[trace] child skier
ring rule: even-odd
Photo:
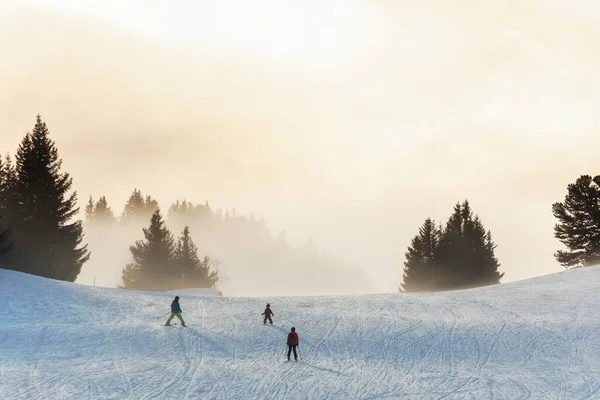
[[[295,327],[292,327],[290,332],[287,337],[287,342],[288,348],[287,357],[288,361],[290,361],[291,353],[293,349],[295,360],[296,361],[298,361],[298,357],[296,348],[299,344],[299,339],[298,335],[295,331]]]
[[[182,311],[179,302],[179,296],[176,296],[173,301],[171,305],[171,314],[166,323],[165,326],[170,326],[170,321],[175,317],[176,317],[180,320],[182,327],[186,327],[185,323],[181,315]]]
[[[269,321],[272,326],[273,324],[273,322],[271,316],[272,314],[274,317],[274,313],[271,311],[270,307],[270,303],[267,303],[265,311],[260,315],[264,315],[264,319],[263,324],[267,325],[266,324],[267,320]]]

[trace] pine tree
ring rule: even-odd
[[[418,235],[413,238],[406,254],[405,252],[406,259],[403,276],[402,290],[407,292],[422,291],[430,291],[436,288],[436,282],[434,258],[441,235],[441,230],[431,218],[428,218],[419,229]]]
[[[492,239],[491,231],[486,231],[478,215],[466,221],[465,239],[467,242],[466,247],[467,255],[466,260],[468,268],[464,272],[467,287],[475,287],[495,284],[499,283],[504,274],[497,271],[500,265],[494,253],[496,246]]]
[[[95,222],[94,203],[92,196],[90,196],[87,204],[86,205],[85,211],[86,223],[91,223]]]
[[[138,220],[142,219],[145,220],[149,219],[159,208],[157,201],[148,195],[144,197],[140,190],[134,189],[127,202],[124,208],[121,220],[123,221],[127,221],[135,219]]]
[[[583,175],[573,184],[569,184],[567,189],[568,193],[562,203],[558,202],[552,205],[553,216],[559,220],[554,229],[554,236],[569,249],[567,251],[559,250],[554,255],[558,262],[566,268],[578,266],[588,266],[600,263],[600,174],[594,177]]]
[[[202,288],[213,288],[218,279],[218,273],[210,270],[211,264],[209,257],[205,256],[204,260],[200,261],[198,254],[198,250],[191,237],[189,227],[186,226],[178,240],[177,247],[175,253],[175,263],[178,273],[183,274],[183,287]]]
[[[138,240],[134,245],[130,246],[130,250],[133,261],[124,267],[122,278],[124,283],[122,287],[130,289],[149,290],[161,291],[168,290],[168,280],[171,279],[176,272],[174,269],[174,240],[172,235],[165,225],[160,210],[156,210],[152,216],[149,227],[143,229],[145,240]]]
[[[499,263],[494,254],[496,246],[492,239],[491,233],[486,231],[479,217],[474,215],[468,201],[456,204],[453,211],[444,228],[435,228],[433,221],[427,220],[413,240],[406,255],[403,291],[433,291],[462,289],[499,283],[504,274],[498,272]]]
[[[116,220],[111,208],[108,204],[107,200],[105,196],[101,196],[95,204],[94,207],[94,217],[96,222],[104,224],[113,224]]]
[[[473,214],[469,203],[466,199],[462,205],[457,204],[442,237],[438,262],[446,268],[444,289],[449,290],[471,288],[499,283],[504,274],[498,272],[499,263],[495,256],[494,252],[496,245],[491,238],[491,233],[486,231],[479,216]]]
[[[144,216],[148,217],[158,210],[159,206],[157,201],[153,198],[151,196],[147,195],[145,198],[143,210],[144,210]]]
[[[4,214],[5,216],[14,214],[16,207],[14,191],[15,189],[16,173],[10,157],[7,153],[4,160],[0,159],[0,213]]]
[[[14,263],[11,258],[12,254],[10,250],[14,248],[14,237],[11,225],[16,222],[16,218],[8,216],[14,216],[16,208],[14,193],[15,175],[15,171],[10,157],[8,153],[3,161],[0,157],[0,268],[7,268]]]
[[[453,213],[448,220],[440,238],[439,245],[435,254],[436,266],[436,281],[435,285],[437,290],[450,290],[460,287],[461,282],[465,282],[464,270],[467,266],[467,251],[463,234],[463,217],[466,213],[458,202],[454,207]],[[466,210],[467,214],[471,210]]]
[[[144,199],[142,195],[140,190],[134,189],[127,202],[126,202],[122,216],[122,220],[126,220],[131,219],[139,215],[144,207]]]
[[[497,269],[501,266],[495,255],[495,250],[497,246],[492,239],[491,231],[487,231],[485,237],[485,241],[484,248],[483,252],[482,277],[481,285],[487,285],[498,284],[503,277],[505,273],[500,273]]]
[[[56,145],[49,137],[49,130],[38,114],[33,132],[27,133],[19,145],[16,156],[16,176],[14,188],[15,199],[18,205],[15,217],[19,219],[18,227],[20,240],[18,244],[19,255],[16,259],[15,268],[20,271],[60,280],[75,281],[83,265],[89,258],[88,246],[83,244],[82,221],[74,219],[79,210],[76,206],[77,200],[76,192],[71,193],[72,179],[68,173],[61,171],[62,161],[59,157]]]

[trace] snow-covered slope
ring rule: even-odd
[[[48,280],[0,269],[0,399],[496,399],[600,399],[600,268],[586,268],[504,285],[452,293],[253,299],[181,295],[181,305],[189,328],[161,326],[173,295],[106,289]],[[302,362],[284,362],[285,339],[290,327],[295,326],[300,334]],[[260,315],[267,300],[271,302],[277,326],[263,326]]]

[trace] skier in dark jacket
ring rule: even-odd
[[[170,321],[175,317],[176,317],[180,320],[182,327],[186,327],[185,323],[181,315],[182,311],[179,302],[179,296],[176,296],[173,301],[171,305],[171,314],[167,321],[165,325],[168,326],[170,325]]]
[[[272,326],[273,324],[273,322],[271,316],[274,316],[274,313],[271,311],[269,302],[267,305],[265,311],[260,315],[264,315],[264,319],[263,323],[266,325],[267,320],[269,321]]]
[[[296,361],[298,361],[298,357],[296,348],[299,344],[299,339],[298,335],[295,331],[295,327],[292,327],[290,332],[287,337],[287,341],[288,349],[287,357],[288,361],[290,361],[291,353],[293,349],[295,360]]]

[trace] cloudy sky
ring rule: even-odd
[[[295,0],[244,1],[224,0],[128,1],[6,0],[0,3],[0,150],[13,152],[23,134],[32,128],[38,111],[46,120],[82,201],[104,194],[118,212],[135,186],[166,205],[178,197],[263,216],[275,233],[284,228],[293,244],[302,244],[310,234],[320,246],[363,265],[378,291],[396,291],[407,245],[427,216],[445,222],[455,202],[468,198],[494,236],[506,282],[563,270],[552,256],[562,246],[553,236],[552,203],[564,199],[566,186],[582,174],[600,174],[600,73],[600,4],[590,0],[453,1]]]

